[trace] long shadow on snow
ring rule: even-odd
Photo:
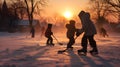
[[[93,57],[85,56],[80,56],[81,59],[85,62],[87,66],[94,67],[115,67],[112,65],[106,60],[100,56],[91,56]]]
[[[2,59],[0,60],[15,58],[13,57],[20,56],[14,60],[3,61],[5,62],[3,63],[18,63],[16,64],[20,66],[23,65],[29,67],[35,67],[33,66],[38,67],[34,65],[37,65],[35,64],[37,60],[35,59],[41,56],[48,50],[49,50],[49,47],[43,46],[38,47],[32,46],[34,47],[30,46],[27,46],[29,47],[24,47],[14,51],[12,53],[8,54],[3,57],[1,57]],[[26,57],[22,56],[24,55],[28,52],[33,52],[36,51],[38,52],[36,54],[32,56]],[[33,50],[30,50],[31,49]],[[25,50],[26,50],[26,51],[25,52]],[[22,59],[22,57],[23,57],[23,58]],[[28,62],[29,62],[29,63],[28,64]],[[30,65],[30,63],[31,63],[31,64]]]
[[[71,64],[70,67],[83,67],[87,66],[92,67],[114,67],[114,66],[110,64],[108,60],[106,60],[100,56],[96,56],[95,58],[95,56],[91,57],[87,56],[81,56],[77,55],[72,51],[73,52],[68,52],[69,55],[67,56],[70,56],[71,60],[70,58],[71,63],[69,64]],[[100,63],[101,64],[98,63],[99,61]],[[96,59],[97,59],[97,60],[96,61]]]
[[[27,47],[23,47],[13,51],[8,50],[10,49],[2,51],[1,50],[0,54],[3,54],[4,52],[4,56],[1,58],[8,58],[17,56],[26,55],[24,54],[28,52],[37,51],[39,49],[46,47],[44,46],[25,46]],[[5,55],[5,53],[6,53],[6,54]]]
[[[47,53],[45,52],[49,50],[49,47],[46,46],[41,49],[40,47],[40,51],[39,51],[35,54],[32,56],[28,57],[27,61],[22,62],[24,61],[20,62],[18,62],[20,67],[21,66],[24,67],[22,66],[27,67],[38,67],[42,65],[40,65],[41,63],[42,62],[36,59],[40,57],[43,55],[45,54],[43,53]],[[46,61],[45,64],[47,64]]]

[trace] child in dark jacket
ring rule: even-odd
[[[98,53],[98,51],[95,39],[94,38],[95,34],[97,34],[97,32],[95,26],[90,18],[90,13],[82,11],[81,11],[78,16],[79,16],[79,17],[81,20],[82,25],[82,29],[80,29],[81,33],[80,31],[80,35],[83,31],[84,33],[84,34],[82,38],[82,42],[81,43],[82,49],[78,50],[78,54],[83,53],[86,55],[87,51],[87,48],[88,40],[92,49],[90,52],[92,54],[97,55]],[[79,34],[77,35],[75,36],[79,36]]]
[[[76,31],[75,22],[74,20],[70,20],[68,25],[67,23],[66,25],[67,31],[66,35],[67,33],[67,39],[68,37],[69,41],[67,45],[67,49],[73,49],[72,45],[76,42],[75,41],[74,36]]]
[[[48,24],[48,26],[45,33],[45,37],[48,38],[46,44],[48,46],[54,46],[53,42],[53,38],[52,37],[53,33],[51,29],[52,29],[52,24]]]

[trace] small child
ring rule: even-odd
[[[108,35],[106,30],[104,30],[106,29],[102,27],[100,30],[100,34],[104,37],[108,36],[106,37],[110,36]]]
[[[48,24],[48,26],[45,33],[45,37],[48,38],[46,44],[48,46],[54,46],[53,41],[53,37],[52,39],[53,32],[51,31],[52,27],[52,24]]]
[[[75,22],[74,20],[70,20],[68,25],[67,23],[66,25],[67,31],[66,35],[67,33],[67,39],[68,37],[69,41],[67,45],[67,49],[73,49],[72,45],[76,42],[75,41],[74,36],[76,31]]]

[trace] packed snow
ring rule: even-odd
[[[0,67],[8,67],[12,66],[21,67],[119,67],[120,65],[120,37],[119,33],[111,33],[110,32],[109,37],[105,37],[105,38],[98,35],[95,36],[95,40],[96,40],[99,51],[99,55],[97,56],[93,56],[88,53],[87,52],[87,56],[80,56],[77,54],[77,50],[80,49],[81,49],[80,43],[81,41],[82,35],[77,38],[76,41],[76,42],[73,47],[74,47],[73,51],[64,52],[63,54],[58,54],[57,52],[58,50],[62,50],[66,48],[66,43],[67,45],[68,40],[66,37],[66,36],[65,32],[57,33],[54,34],[55,36],[59,41],[60,42],[64,44],[65,45],[59,45],[55,39],[54,40],[55,46],[51,47],[52,46],[46,46],[46,40],[47,40],[43,35],[41,38],[40,33],[37,33],[35,37],[36,38],[31,38],[29,34],[30,33],[25,33],[15,32],[17,33],[0,32]],[[88,46],[88,51],[91,49],[89,45]]]

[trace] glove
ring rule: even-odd
[[[77,38],[80,34],[79,32],[76,32],[76,33]]]
[[[82,29],[77,29],[76,34],[77,38],[81,33],[82,35],[83,30],[82,32]]]
[[[51,32],[51,35],[53,35],[53,32]]]

